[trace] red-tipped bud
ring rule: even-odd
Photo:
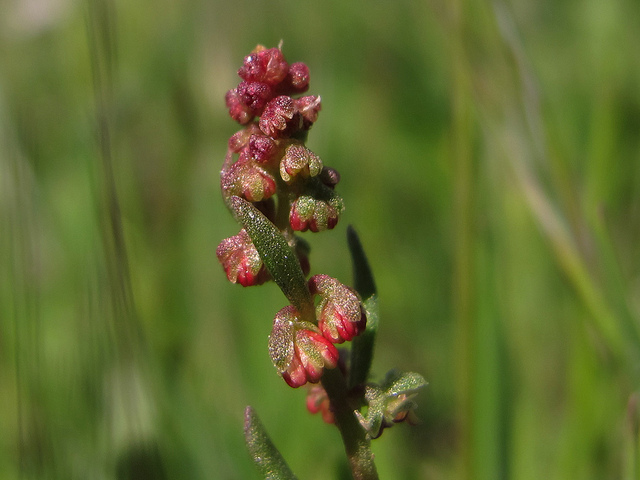
[[[341,197],[335,195],[327,200],[319,200],[307,195],[303,195],[294,201],[291,207],[289,219],[291,227],[295,231],[305,231],[309,229],[314,232],[322,231],[334,228],[338,222],[339,216],[344,207]]]
[[[291,98],[287,96],[281,95],[269,101],[264,109],[259,122],[260,128],[264,134],[274,138],[284,136],[300,129],[302,125],[302,117],[297,111]]]
[[[258,163],[265,164],[274,158],[279,149],[277,143],[270,137],[260,134],[251,135],[248,142],[249,154],[252,159]]]
[[[251,202],[257,202],[271,197],[276,192],[276,183],[274,177],[246,156],[241,155],[240,159],[230,167],[227,171],[223,171],[221,178],[221,186],[226,195],[235,195],[240,196]]]
[[[287,75],[280,84],[277,85],[277,92],[286,95],[293,95],[303,93],[308,89],[310,77],[309,70],[306,64],[300,62],[291,64]]]
[[[254,118],[254,114],[242,100],[236,89],[227,91],[225,98],[226,105],[229,111],[230,116],[236,121],[241,124],[247,124]]]
[[[288,183],[294,182],[294,177],[299,176],[303,178],[313,177],[319,174],[323,167],[321,159],[310,150],[303,145],[294,143],[290,145],[286,148],[285,153],[280,163],[280,173],[283,180]]]
[[[288,75],[288,82],[296,93],[301,93],[307,90],[309,85],[310,75],[308,67],[305,63],[297,62],[290,65]]]
[[[229,280],[233,283],[238,283],[244,286],[260,285],[270,278],[268,273],[255,247],[246,231],[243,228],[237,235],[223,240],[216,249],[216,256],[223,267]]]
[[[243,66],[238,71],[238,75],[246,81],[252,81],[263,82],[271,86],[278,84],[286,77],[290,69],[280,49],[276,48],[267,49],[259,44],[251,54],[245,57]]]
[[[321,100],[320,96],[306,96],[294,100],[294,104],[298,112],[302,115],[303,121],[303,129],[307,130],[317,121],[318,114],[321,109]]]
[[[320,300],[316,312],[319,327],[324,337],[333,343],[341,343],[345,341],[349,341],[363,331],[366,326],[366,315],[358,297],[353,290],[341,283],[336,279],[323,274],[313,276],[309,281],[309,289],[312,295],[320,295]]]
[[[331,424],[335,423],[335,418],[330,408],[330,401],[328,396],[322,385],[312,385],[310,388],[306,398],[306,405],[309,412],[313,414],[321,413],[322,418],[325,423]]]
[[[278,312],[274,319],[273,328],[269,338],[269,351],[273,364],[286,382],[292,387],[297,388],[308,382],[314,383],[318,382],[323,372],[323,368],[336,368],[339,356],[336,347],[322,335],[316,326],[308,322],[301,321],[299,312],[292,306],[287,306]]]
[[[272,90],[267,84],[260,82],[251,82],[243,81],[237,86],[236,91],[241,102],[247,107],[248,111],[255,115],[259,115],[262,111],[267,103],[273,96]]]

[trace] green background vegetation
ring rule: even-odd
[[[420,426],[397,425],[373,443],[379,472],[384,479],[497,479],[638,478],[638,393],[640,374],[640,9],[636,0],[502,1],[213,1],[5,0],[0,3],[0,455],[0,478],[135,478],[258,479],[242,441],[243,406],[252,404],[295,473],[302,479],[338,478],[344,455],[337,430],[305,412],[305,391],[289,389],[272,368],[265,345],[273,316],[286,302],[274,284],[246,289],[228,283],[214,255],[218,242],[239,230],[220,199],[218,176],[229,136],[238,129],[225,112],[223,94],[235,86],[242,59],[257,43],[275,47],[282,38],[288,61],[305,61],[311,69],[311,94],[321,94],[324,108],[307,144],[343,177],[338,188],[348,208],[335,231],[304,236],[312,245],[312,273],[326,273],[349,283],[351,276],[344,228],[353,223],[368,253],[380,292],[381,324],[373,370],[379,380],[391,367],[420,372],[431,384],[419,397]]]

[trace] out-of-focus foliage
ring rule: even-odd
[[[335,231],[309,235],[312,271],[350,282],[346,224],[356,226],[376,277],[381,313],[373,374],[379,381],[390,367],[422,373],[430,385],[418,398],[421,425],[389,428],[373,445],[381,478],[555,479],[578,478],[636,478],[639,463],[637,395],[640,377],[640,88],[640,9],[634,0],[509,2],[451,1],[217,1],[5,0],[0,3],[0,430],[0,478],[145,478],[236,479],[259,478],[243,445],[243,407],[251,403],[299,479],[337,477],[344,456],[337,431],[306,412],[303,391],[287,388],[271,366],[266,345],[274,313],[288,303],[274,284],[246,289],[228,283],[214,253],[220,239],[236,234],[237,226],[221,200],[218,177],[229,136],[237,129],[224,108],[224,93],[238,82],[235,72],[255,44],[275,46],[283,39],[286,58],[310,65],[312,94],[322,95],[323,109],[309,136],[309,147],[340,173],[346,211]]]

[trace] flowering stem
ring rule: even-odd
[[[331,409],[335,418],[335,423],[341,434],[352,473],[355,480],[370,480],[379,479],[374,462],[369,440],[364,430],[354,414],[354,410],[348,399],[348,389],[346,381],[340,370],[336,369],[326,370],[321,380],[323,386],[329,397],[331,404]]]

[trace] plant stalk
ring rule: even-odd
[[[325,369],[322,379],[322,384],[329,397],[336,424],[341,434],[354,480],[378,480],[378,476],[370,446],[370,441],[354,414],[354,409],[348,400],[348,391],[346,381],[339,368],[329,370]]]

